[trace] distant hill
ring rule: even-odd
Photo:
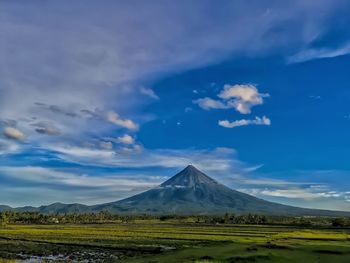
[[[190,164],[189,166],[157,187],[125,199],[118,201],[99,205],[89,206],[78,204],[66,204],[56,203],[48,206],[20,208],[16,208],[17,211],[37,211],[43,213],[80,213],[106,211],[113,213],[129,214],[220,214],[228,212],[241,214],[246,213],[254,213],[276,215],[293,215],[324,216],[350,216],[350,212],[309,209],[284,205],[267,201],[229,188],[219,183],[202,172]],[[8,210],[13,208],[4,206],[2,210]]]
[[[4,205],[0,205],[0,212],[5,211],[9,211],[14,209],[9,206]]]

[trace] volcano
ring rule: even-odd
[[[42,206],[37,208],[33,207],[11,208],[7,206],[0,206],[0,211],[10,210],[21,211],[35,211],[46,214],[51,213],[87,213],[105,211],[117,214],[150,214],[167,215],[171,214],[188,215],[202,215],[232,213],[240,214],[253,213],[272,215],[295,215],[299,216],[303,215],[314,216],[350,216],[350,212],[311,209],[295,207],[271,202],[228,188],[205,174],[190,164],[183,170],[163,183],[156,187],[147,191],[119,201],[91,206],[79,204],[67,204],[57,203],[46,206]]]
[[[168,214],[221,214],[226,212],[243,214],[246,213],[252,213],[282,215],[323,215],[327,216],[340,215],[350,215],[350,213],[337,211],[319,210],[294,207],[271,202],[231,189],[219,183],[196,168],[191,164],[183,170],[160,185],[147,191],[116,202],[95,206],[93,210],[106,210],[117,213],[124,212],[135,214],[143,213]]]

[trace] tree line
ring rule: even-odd
[[[229,213],[222,215],[148,215],[144,214],[138,215],[124,215],[112,214],[106,211],[104,211],[97,213],[75,213],[63,214],[59,213],[53,214],[43,214],[36,212],[21,212],[7,211],[0,213],[0,226],[5,227],[9,224],[102,224],[113,223],[126,224],[133,223],[144,220],[152,220],[157,222],[204,224],[216,225],[221,224],[246,224],[269,225],[284,225],[307,226],[315,226],[350,227],[350,218],[315,217],[306,217],[301,216],[297,217],[289,216],[273,216],[254,214],[244,214],[240,215]]]

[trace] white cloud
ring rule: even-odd
[[[135,143],[135,139],[131,136],[127,134],[124,135],[117,138],[117,142],[125,144],[133,144]]]
[[[246,114],[251,113],[251,108],[254,106],[263,104],[263,97],[269,97],[269,94],[265,93],[259,93],[256,87],[250,83],[246,85],[225,85],[224,88],[218,95],[221,99],[226,100],[228,106],[236,109],[239,113]]]
[[[204,97],[206,98],[201,98],[193,101],[193,103],[200,105],[198,106],[205,110],[216,109],[226,109],[230,108],[229,106],[224,104],[223,102],[219,100],[215,100],[208,97]]]
[[[255,104],[261,104],[262,102],[262,98],[267,96],[268,98],[269,94],[260,94],[255,86],[251,84],[245,85],[233,85],[233,86],[226,84],[223,89],[218,96],[223,99],[226,100],[234,98],[247,102]]]
[[[226,84],[223,89],[217,96],[222,100],[215,100],[208,97],[198,99],[193,101],[193,103],[198,104],[202,108],[206,110],[215,109],[228,109],[232,108],[236,110],[242,114],[246,114],[251,113],[252,107],[263,104],[264,100],[262,99],[270,95],[266,93],[259,93],[255,85],[250,84],[242,85],[230,85]]]
[[[112,150],[113,148],[113,143],[109,141],[101,141],[100,143],[100,147],[103,149],[108,150]]]
[[[239,113],[246,114],[251,113],[251,108],[254,106],[263,104],[264,100],[262,99],[270,95],[266,93],[259,93],[257,87],[251,84],[243,85],[237,85],[225,85],[222,91],[217,96],[222,100],[215,100],[208,97],[198,99],[193,101],[193,103],[198,104],[201,108],[206,110],[215,109],[228,109],[232,108],[236,109]],[[227,128],[233,128],[241,126],[252,125],[271,125],[271,120],[265,116],[261,117],[255,117],[255,119],[244,119],[238,120],[231,122],[227,120],[219,120],[218,123],[221,126]]]
[[[139,145],[135,144],[137,145],[133,145],[126,147],[122,147],[119,151],[118,150],[119,154],[128,155],[133,155],[143,153],[141,152],[145,149],[140,145]]]
[[[119,114],[111,111],[107,113],[107,120],[112,123],[118,126],[132,130],[138,130],[139,126],[136,123],[129,119],[124,119],[120,118]]]
[[[152,89],[148,88],[141,87],[140,90],[141,94],[143,94],[153,99],[158,100],[159,100],[159,97]]]
[[[254,118],[256,119],[244,119],[238,120],[231,122],[227,120],[219,120],[218,123],[221,126],[227,128],[233,128],[241,126],[252,125],[267,125],[267,126],[271,125],[271,120],[265,116],[261,117],[263,118],[257,117]]]
[[[25,138],[25,134],[21,131],[19,129],[12,127],[5,127],[4,131],[3,132],[3,133],[7,138],[17,140],[23,140]]]

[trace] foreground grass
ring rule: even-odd
[[[96,225],[11,225],[4,229],[0,229],[0,258],[14,259],[18,258],[18,254],[46,256],[54,254],[73,255],[71,259],[80,260],[85,258],[90,258],[94,255],[93,262],[114,262],[118,261],[135,262],[269,262],[350,262],[350,230],[322,229],[309,229],[290,227],[238,225],[223,225],[211,226],[191,224],[183,224],[140,221],[132,224]]]

